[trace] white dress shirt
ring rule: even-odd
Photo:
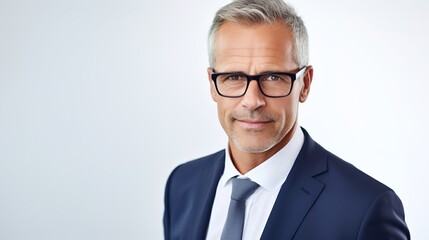
[[[226,220],[229,207],[232,184],[230,180],[233,177],[238,176],[238,178],[248,178],[261,186],[246,200],[246,206],[243,233],[242,240],[251,240],[260,239],[278,194],[282,185],[286,179],[304,142],[304,135],[300,127],[298,127],[288,144],[270,158],[244,175],[240,174],[233,164],[228,150],[225,159],[225,167],[224,172],[218,184],[212,210],[206,240],[219,240]]]

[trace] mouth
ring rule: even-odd
[[[235,119],[239,124],[241,126],[244,128],[251,129],[261,129],[268,125],[271,121],[266,120],[248,119]]]

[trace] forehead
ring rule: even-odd
[[[227,21],[221,25],[217,34],[215,46],[215,57],[216,59],[215,68],[224,68],[224,70],[245,70],[251,71],[276,70],[286,70],[295,68],[295,64],[292,57],[293,47],[293,38],[292,33],[289,27],[279,21],[272,24],[265,24],[247,25],[235,23]]]

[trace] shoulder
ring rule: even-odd
[[[389,187],[372,177],[348,162],[347,162],[328,151],[327,152],[327,159],[328,175],[327,179],[335,180],[337,185],[346,187],[351,189],[355,192],[361,194],[365,193],[370,195],[374,194],[377,195],[383,192],[392,191]]]
[[[182,176],[189,177],[189,175],[194,175],[206,169],[214,167],[223,164],[223,162],[225,155],[225,150],[220,150],[218,152],[186,162],[176,167],[171,174],[178,177]]]
[[[217,181],[223,170],[225,151],[223,150],[213,154],[184,163],[174,169],[168,178],[165,189],[164,200],[164,233],[166,239],[177,238],[171,236],[174,232],[177,234],[188,227],[185,226],[193,223],[192,219],[195,213],[201,210],[205,200],[213,199]],[[188,226],[190,230],[192,226]]]
[[[356,193],[360,195],[366,196],[392,190],[388,187],[359,169],[324,148],[311,138],[309,134],[303,129],[305,140],[298,159],[297,160],[297,168],[307,173],[325,185],[326,190],[331,191],[343,191],[347,193]]]
[[[167,185],[174,183],[178,183],[182,184],[186,182],[191,184],[195,179],[199,178],[203,175],[217,171],[223,169],[225,154],[225,150],[221,150],[217,152],[197,159],[195,159],[181,164],[174,169],[171,173],[167,181]]]
[[[305,140],[300,157],[297,168],[305,172],[324,185],[324,189],[321,197],[329,202],[336,202],[353,203],[353,209],[359,206],[363,209],[369,207],[378,196],[386,192],[393,192],[390,188],[385,185],[348,162],[347,162],[324,148],[312,139],[308,133],[304,129]]]
[[[319,147],[320,156],[319,160],[326,159],[326,166],[325,171],[313,177],[318,181],[324,184],[324,188],[313,210],[319,213],[319,216],[325,216],[332,220],[322,224],[328,229],[333,228],[347,229],[360,239],[383,239],[387,236],[396,239],[409,239],[409,232],[406,225],[403,207],[400,199],[392,189],[359,169],[328,151]]]
[[[316,179],[325,185],[321,198],[325,200],[324,202],[329,205],[335,203],[336,209],[342,212],[346,212],[353,213],[358,221],[368,222],[364,219],[382,218],[398,221],[402,227],[404,218],[403,207],[401,201],[394,191],[389,187],[347,162],[327,151],[327,171],[323,174],[316,176]],[[380,212],[386,212],[389,214],[380,214]],[[378,222],[383,222],[383,219]]]
[[[354,226],[358,226],[358,239],[410,239],[410,234],[405,221],[405,216],[403,206],[401,200],[392,189],[345,161],[328,152],[328,166],[330,175],[335,176],[331,179],[336,181],[334,187],[326,185],[326,188],[332,188],[336,190],[329,190],[335,198],[331,198],[337,205],[347,205],[343,212],[347,209],[353,209],[352,211],[357,217],[359,224]]]

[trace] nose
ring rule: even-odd
[[[250,81],[249,85],[245,94],[242,98],[242,106],[250,110],[255,110],[263,106],[265,106],[265,96],[264,96],[259,88],[257,81]]]

